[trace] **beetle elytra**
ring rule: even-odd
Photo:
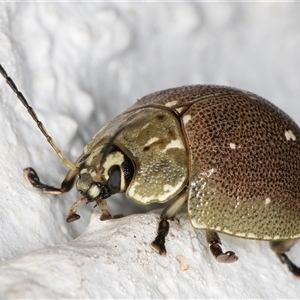
[[[291,262],[286,253],[297,241],[300,237],[300,130],[293,120],[278,108],[266,100],[250,92],[222,86],[204,85],[186,86],[153,93],[140,99],[132,106],[101,129],[85,147],[81,155],[74,164],[64,156],[37,117],[34,111],[0,64],[0,71],[6,81],[26,108],[63,163],[69,170],[60,188],[56,188],[41,182],[36,172],[31,168],[25,169],[25,177],[32,186],[46,193],[61,194],[70,191],[76,180],[76,187],[82,196],[71,206],[67,219],[68,223],[78,219],[77,208],[82,203],[94,202],[102,208],[101,221],[112,218],[105,200],[115,193],[126,193],[127,197],[141,204],[162,203],[173,200],[161,213],[157,236],[150,246],[161,254],[166,254],[165,239],[169,230],[168,220],[174,218],[183,205],[187,203],[189,219],[195,228],[205,230],[211,252],[218,262],[231,263],[239,258],[231,251],[223,252],[218,232],[244,238],[270,241],[271,248],[294,275],[300,276],[300,268]]]

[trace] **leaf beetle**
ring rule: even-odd
[[[294,275],[300,276],[300,268],[293,264],[285,253],[300,239],[300,129],[291,118],[274,105],[261,97],[246,91],[224,86],[203,85],[185,86],[156,92],[141,98],[132,106],[101,129],[85,147],[81,156],[73,163],[65,157],[52,139],[23,95],[0,64],[0,72],[8,84],[26,108],[63,163],[69,170],[59,189],[42,183],[34,169],[28,168],[24,169],[25,178],[33,187],[50,194],[60,194],[70,191],[76,180],[76,188],[82,196],[71,206],[66,222],[71,222],[80,218],[76,211],[80,204],[94,202],[102,208],[101,221],[112,218],[105,199],[116,193],[126,193],[127,197],[140,204],[172,202],[161,213],[157,236],[150,246],[161,254],[166,254],[165,239],[169,230],[168,220],[174,218],[183,205],[187,203],[189,219],[195,228],[205,230],[208,244],[213,255],[218,262],[231,263],[239,259],[233,251],[223,252],[218,232],[244,238],[270,241],[271,248]]]

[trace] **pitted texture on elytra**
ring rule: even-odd
[[[284,113],[266,100],[251,93],[225,87],[199,85],[172,89],[151,94],[138,101],[133,107],[138,107],[152,104],[169,106],[170,102],[174,107],[187,106],[187,111],[183,114],[192,116],[184,126],[190,149],[190,182],[189,213],[193,225],[198,228],[206,228],[250,238],[269,239],[276,239],[295,238],[300,236],[300,134],[298,126]],[[290,131],[296,139],[287,139],[285,134]]]

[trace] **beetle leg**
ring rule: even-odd
[[[187,200],[188,196],[188,193],[186,189],[175,199],[177,200],[174,201],[162,211],[158,228],[157,235],[155,239],[151,244],[152,249],[153,249],[162,255],[166,255],[165,241],[165,237],[167,236],[169,229],[169,224],[168,219],[173,219]]]
[[[188,192],[185,188],[185,190],[179,194],[175,201],[174,201],[164,209],[161,213],[160,218],[163,219],[173,219],[180,210],[183,205],[187,200],[188,196]]]
[[[211,244],[210,247],[211,252],[218,262],[225,263],[230,263],[234,262],[238,260],[238,256],[233,252],[231,251],[223,252],[221,247],[220,244],[222,244],[218,234],[214,231],[211,231],[207,230],[206,233],[206,238],[208,243]]]
[[[101,213],[102,211],[100,219],[101,221],[105,221],[111,219],[112,219],[112,217],[110,213],[108,208],[107,201],[104,199],[103,198],[99,204],[101,205]]]
[[[51,186],[45,184],[40,181],[39,177],[36,172],[33,168],[29,167],[29,168],[24,169],[24,175],[27,182],[32,186],[37,189],[42,190],[42,192],[52,194],[56,194],[56,195],[64,193],[70,191],[73,186],[74,183],[77,175],[78,174],[77,170],[70,170],[67,174],[63,182],[62,183],[60,188],[58,188]]]
[[[77,220],[81,217],[77,214],[77,211],[78,207],[83,203],[81,202],[87,201],[86,197],[81,197],[74,202],[70,209],[67,217],[66,220],[69,223]],[[98,200],[96,205],[94,206],[101,205],[101,210],[102,212],[100,218],[101,221],[105,221],[113,218],[110,213],[108,209],[107,203],[105,199],[100,199],[102,200]],[[116,218],[120,217],[121,216],[116,216]]]
[[[271,249],[276,253],[282,263],[287,265],[290,271],[296,276],[300,276],[300,267],[298,267],[290,261],[290,260],[285,253],[286,252],[290,250],[290,248],[299,240],[286,240],[284,241],[274,241],[270,242]]]
[[[80,197],[82,198],[77,199],[73,204],[70,209],[67,217],[66,220],[69,223],[77,220],[81,217],[77,214],[76,215],[77,209],[86,199],[85,197]]]
[[[101,214],[100,219],[101,221],[105,221],[111,219],[116,219],[124,217],[124,215],[123,214],[119,214],[112,216],[109,211],[107,203],[108,202],[104,199],[99,199],[94,207],[94,209],[97,205],[101,205]]]

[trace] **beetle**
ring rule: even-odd
[[[60,194],[70,191],[76,180],[76,188],[82,196],[71,207],[66,220],[72,222],[80,218],[77,212],[78,206],[84,202],[101,206],[101,221],[113,218],[108,209],[106,199],[117,193],[126,193],[127,197],[140,204],[172,202],[161,212],[157,235],[151,245],[153,249],[161,254],[166,255],[165,240],[169,230],[169,220],[174,218],[183,205],[187,203],[189,220],[195,228],[205,230],[207,239],[211,252],[218,262],[231,263],[238,260],[238,256],[232,251],[223,252],[219,232],[242,238],[270,241],[271,248],[294,275],[300,276],[300,268],[291,262],[285,253],[300,239],[300,129],[292,119],[273,104],[261,97],[250,92],[225,86],[203,85],[186,86],[159,91],[143,97],[123,113],[118,116],[101,129],[84,148],[82,155],[73,163],[65,157],[50,136],[32,108],[0,64],[0,72],[27,110],[69,171],[59,188],[42,183],[34,169],[27,167],[24,171],[26,180],[35,188],[45,193]]]

